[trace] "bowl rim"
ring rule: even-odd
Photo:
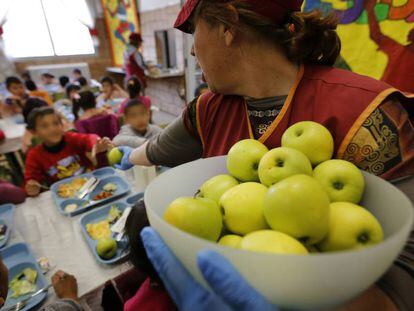
[[[161,217],[147,204],[145,204],[146,209],[150,210],[153,217],[167,225],[167,226],[178,234],[182,234],[189,238],[194,238],[201,242],[207,243],[215,248],[221,248],[230,249],[238,253],[243,254],[247,252],[263,256],[276,257],[284,256],[284,258],[318,258],[322,257],[327,258],[327,257],[332,258],[342,257],[345,255],[355,254],[356,252],[361,253],[375,252],[377,249],[382,248],[386,245],[390,244],[394,244],[400,234],[405,231],[409,232],[414,225],[414,207],[408,211],[410,217],[406,217],[404,225],[402,226],[395,232],[379,243],[374,245],[359,249],[336,251],[328,252],[308,253],[307,255],[291,254],[281,254],[261,252],[256,252],[238,249],[220,245],[216,242],[201,238],[179,229],[173,226],[167,222]],[[366,171],[360,170],[364,175],[370,175],[375,178],[387,183],[403,196],[413,205],[413,202],[399,189],[392,183]],[[192,165],[195,162],[210,159],[227,157],[225,156],[216,156],[218,157],[203,158],[188,162],[176,167],[175,168]],[[174,174],[174,168],[172,168],[161,175],[159,175],[152,181],[154,182],[163,176],[170,174]],[[150,188],[151,184],[146,189],[144,193],[144,202],[148,202],[148,188]]]

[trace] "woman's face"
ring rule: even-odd
[[[235,80],[232,73],[232,64],[236,62],[232,56],[232,48],[226,40],[226,34],[223,26],[211,26],[200,17],[195,23],[194,38],[194,44],[192,50],[192,54],[196,57],[211,91],[224,94],[231,94]]]

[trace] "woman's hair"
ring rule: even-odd
[[[79,85],[73,84],[68,84],[66,87],[66,92],[67,98],[70,98],[70,93],[75,90],[78,91],[81,89]]]
[[[32,80],[26,80],[25,83],[26,88],[30,91],[36,91],[37,89],[37,87],[36,83]]]
[[[129,94],[129,98],[132,99],[136,98],[137,97],[141,94],[141,89],[142,87],[140,82],[138,78],[134,76],[133,76],[129,78],[126,83],[126,88]]]
[[[50,115],[54,114],[60,118],[60,115],[55,111],[53,107],[42,107],[40,108],[36,108],[31,111],[28,115],[27,128],[31,130],[35,130],[36,128],[36,123],[38,119],[48,115]]]
[[[324,17],[320,11],[300,12],[294,12],[287,15],[283,25],[277,25],[265,17],[253,11],[248,2],[241,0],[235,0],[224,3],[211,0],[201,0],[194,14],[193,21],[200,17],[211,25],[222,24],[246,32],[250,31],[254,37],[277,44],[282,47],[289,59],[294,62],[311,64],[328,65],[333,65],[340,53],[341,47],[341,42],[336,30],[338,21],[333,14]],[[235,8],[239,17],[235,16],[234,8]]]
[[[150,225],[148,219],[146,211],[144,201],[140,201],[133,206],[131,211],[127,218],[125,226],[125,233],[129,243],[129,260],[132,265],[137,269],[144,272],[154,281],[161,282],[157,273],[152,264],[148,258],[143,244],[140,236],[140,232],[146,227]]]
[[[47,107],[48,105],[45,101],[39,98],[35,97],[32,97],[28,98],[24,107],[22,111],[23,117],[26,124],[28,124],[28,119],[29,115],[34,109],[43,107]]]
[[[74,100],[73,103],[72,111],[74,115],[76,120],[79,118],[78,113],[79,115],[79,110],[82,109],[85,111],[89,109],[92,109],[96,107],[96,99],[93,93],[89,91],[84,91],[79,93],[79,99]]]
[[[103,76],[105,77],[101,78],[100,82],[101,84],[106,83],[107,83],[111,85],[115,84],[114,83],[113,79],[112,78],[108,76]]]

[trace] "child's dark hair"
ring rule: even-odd
[[[60,76],[59,78],[59,82],[62,88],[65,88],[68,84],[70,81],[68,76]]]
[[[76,121],[78,118],[79,110],[82,109],[85,111],[96,107],[96,99],[93,93],[89,91],[84,91],[79,93],[80,98],[78,99],[73,101],[73,113],[75,117]]]
[[[23,117],[26,124],[28,124],[28,118],[30,114],[33,110],[38,108],[47,107],[48,105],[45,101],[39,98],[35,97],[30,97],[26,102],[26,104],[22,111]]]
[[[134,76],[133,76],[129,78],[126,83],[126,88],[129,94],[129,98],[132,99],[136,98],[137,97],[141,94],[141,89],[142,87],[140,82],[138,78]]]
[[[137,269],[144,272],[154,281],[161,283],[160,279],[157,273],[152,264],[148,258],[143,244],[140,236],[141,230],[150,225],[148,219],[145,207],[144,201],[140,201],[134,205],[126,221],[125,228],[125,233],[129,243],[129,260],[132,265]]]
[[[68,84],[66,87],[66,92],[67,98],[70,98],[70,93],[75,90],[78,91],[81,89],[79,85],[73,84]]]
[[[7,90],[8,89],[10,88],[12,84],[22,84],[22,82],[18,77],[14,76],[11,76],[7,77],[5,81],[6,85]]]
[[[35,108],[28,114],[27,123],[27,128],[31,130],[35,130],[36,128],[36,123],[38,119],[48,115],[52,115],[53,114],[59,117],[60,119],[60,115],[56,112],[54,108],[49,106],[47,107]]]
[[[80,69],[76,68],[75,69],[74,68],[72,72],[75,74],[77,74],[81,75],[82,73]]]
[[[125,106],[124,110],[124,114],[127,115],[130,109],[136,106],[143,105],[143,103],[138,99],[132,99],[130,100],[129,100]]]
[[[25,80],[25,85],[28,90],[31,91],[35,91],[37,90],[37,86],[35,82],[32,80],[27,80],[26,82]]]
[[[114,85],[114,82],[112,78],[108,76],[105,76],[101,78],[100,82],[101,84],[106,83],[111,84],[109,85]]]
[[[78,78],[77,81],[81,87],[84,87],[88,85],[87,79],[84,77],[82,76]]]

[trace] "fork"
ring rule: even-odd
[[[6,311],[19,311],[23,309],[27,304],[30,300],[39,295],[43,293],[43,292],[47,292],[52,286],[52,284],[50,284],[45,287],[39,290],[31,295],[25,299],[21,301],[20,301],[15,305],[5,310]]]

